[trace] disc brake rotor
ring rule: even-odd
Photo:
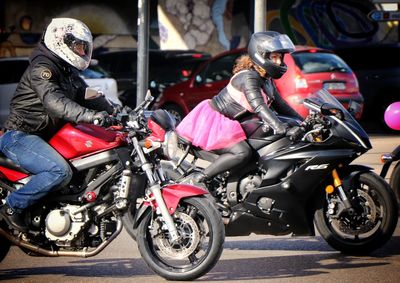
[[[348,222],[347,222],[341,217],[338,219],[332,219],[332,225],[341,231],[350,235],[357,235],[371,231],[375,227],[375,223],[377,216],[377,209],[374,201],[370,195],[366,192],[362,190],[357,190],[358,196],[361,201],[362,201],[361,205],[363,206],[365,215],[361,216],[364,223],[360,223],[356,228],[350,227]]]
[[[174,220],[177,225],[178,235],[179,233],[180,238],[177,243],[172,243],[168,240],[169,235],[165,233],[158,234],[155,238],[155,242],[162,253],[167,256],[171,257],[175,259],[182,259],[186,258],[192,254],[196,249],[200,241],[200,232],[196,222],[193,218],[186,214],[181,212],[176,211],[174,215]]]

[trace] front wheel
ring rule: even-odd
[[[211,201],[205,197],[194,197],[182,199],[175,213],[172,215],[180,236],[179,241],[171,244],[169,233],[164,228],[162,218],[153,211],[149,209],[146,215],[138,227],[137,240],[139,250],[143,258],[151,269],[159,275],[169,280],[193,280],[205,274],[214,267],[219,259],[223,249],[224,235],[224,227],[220,215]]]
[[[321,235],[327,242],[331,246],[335,249],[348,254],[366,254],[384,245],[390,239],[396,227],[398,218],[397,207],[397,203],[394,195],[388,184],[381,177],[371,172],[361,174],[355,182],[356,196],[357,204],[351,213],[344,210],[338,197],[334,194],[328,195],[323,207],[316,211],[314,220],[317,228]]]

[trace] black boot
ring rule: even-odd
[[[209,179],[208,176],[201,172],[197,172],[190,175],[191,177],[191,181],[192,185],[204,188],[206,188],[206,183]]]
[[[14,211],[6,204],[4,204],[0,206],[0,220],[4,220],[8,225],[21,232],[27,232],[28,228],[25,223],[23,219],[21,214]]]

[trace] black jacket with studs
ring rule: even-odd
[[[92,123],[94,114],[98,111],[106,111],[111,114],[114,108],[102,97],[91,100],[85,100],[85,92],[87,85],[79,75],[78,70],[56,56],[41,42],[34,50],[30,58],[30,64],[21,78],[10,104],[10,113],[4,127],[9,130],[17,130],[38,135],[45,139],[51,138],[66,122],[81,123]]]

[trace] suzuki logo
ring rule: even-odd
[[[305,171],[312,170],[320,170],[327,169],[329,165],[330,164],[323,164],[319,165],[314,165],[308,166],[305,170]]]
[[[88,148],[92,147],[93,144],[92,141],[89,140],[85,142],[85,146]]]

